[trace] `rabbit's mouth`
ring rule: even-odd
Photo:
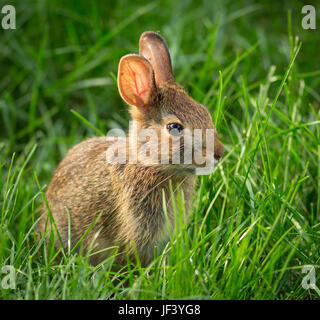
[[[169,171],[174,172],[176,174],[189,175],[193,175],[195,174],[196,166],[192,165],[181,165],[175,164],[177,165],[169,165]]]
[[[207,163],[201,165],[191,164],[171,164],[163,166],[162,166],[167,172],[176,174],[185,175],[206,175],[211,174],[214,170],[214,169],[218,164],[220,160],[214,159],[213,161],[205,162]]]

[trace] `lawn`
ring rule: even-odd
[[[15,287],[6,289],[1,284],[6,275],[0,272],[0,298],[5,299],[297,299],[320,299],[320,229],[320,22],[315,30],[304,30],[301,26],[303,1],[267,1],[151,1],[17,0],[9,2],[16,7],[16,30],[0,30],[0,270],[7,264],[15,269]],[[46,189],[56,167],[69,148],[87,138],[107,133],[112,128],[128,128],[128,108],[119,95],[116,81],[118,62],[123,55],[137,51],[140,34],[147,30],[159,31],[166,40],[170,49],[175,76],[193,98],[208,107],[226,150],[223,159],[211,175],[199,177],[189,224],[178,224],[163,252],[157,252],[153,263],[143,268],[138,264],[130,263],[117,273],[112,268],[112,257],[96,267],[89,265],[88,257],[65,251],[57,262],[56,252],[45,253],[43,242],[36,241],[35,229]],[[183,195],[179,194],[174,202],[177,223],[184,211]],[[315,272],[316,287],[302,285],[309,272]],[[320,16],[320,2],[308,1],[317,9],[317,23]],[[8,2],[0,0],[0,9]]]

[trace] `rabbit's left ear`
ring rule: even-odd
[[[134,54],[130,54],[121,58],[119,63],[118,74],[118,86],[119,92],[124,101],[130,105],[138,108],[143,109],[152,105],[154,101],[155,97],[157,91],[155,83],[154,74],[152,67],[148,60],[141,56]]]
[[[158,87],[166,83],[174,83],[175,79],[172,70],[171,59],[168,47],[164,39],[158,34],[154,32],[150,31],[145,31],[141,36],[139,42],[139,54],[149,60],[153,68],[155,76],[155,81]]]

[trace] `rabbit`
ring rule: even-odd
[[[173,164],[172,156],[183,151],[183,147],[168,150],[169,162],[165,164],[131,163],[110,163],[105,154],[112,143],[105,137],[95,137],[84,141],[71,148],[56,170],[46,192],[46,199],[61,239],[56,238],[56,249],[62,245],[66,249],[75,245],[88,229],[92,227],[82,241],[84,251],[90,253],[90,263],[95,266],[111,255],[111,248],[117,247],[118,251],[114,263],[125,266],[128,257],[135,260],[137,253],[142,266],[148,265],[154,258],[154,248],[168,241],[169,233],[166,220],[174,227],[174,215],[171,200],[167,202],[166,218],[163,206],[163,193],[166,200],[170,199],[172,190],[183,190],[186,212],[190,212],[191,202],[195,187],[196,177],[193,170],[198,164]],[[176,83],[172,70],[171,60],[167,44],[158,33],[147,31],[142,34],[139,41],[139,54],[127,54],[120,59],[118,70],[118,89],[121,97],[129,105],[132,119],[136,122],[138,134],[142,129],[152,129],[158,133],[163,129],[171,141],[175,138],[170,132],[180,133],[185,128],[206,130],[210,129],[214,130],[214,157],[217,163],[224,153],[224,147],[219,139],[210,114],[207,108],[193,100],[180,85]],[[38,227],[39,235],[48,235],[48,231],[52,226],[49,218],[47,205],[43,204],[42,213]],[[128,149],[128,138],[123,138],[123,148]],[[201,152],[206,151],[205,140],[200,147]],[[161,140],[156,147],[161,147]]]

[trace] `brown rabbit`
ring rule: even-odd
[[[163,191],[166,199],[170,199],[170,180],[174,191],[179,187],[183,191],[187,212],[191,202],[195,181],[194,169],[201,166],[194,162],[194,157],[191,164],[174,164],[173,157],[178,154],[180,158],[184,149],[183,134],[184,129],[211,129],[215,131],[210,114],[206,108],[189,97],[182,87],[176,83],[172,71],[171,60],[166,43],[156,32],[144,32],[140,37],[139,54],[129,54],[120,59],[118,74],[118,86],[120,94],[124,101],[131,106],[130,111],[132,119],[136,121],[138,134],[144,129],[152,129],[160,136],[160,132],[166,132],[169,142],[168,163],[150,164],[144,162],[130,163],[112,163],[105,154],[112,143],[104,137],[96,137],[82,142],[72,148],[58,166],[46,193],[48,203],[65,248],[70,247],[69,238],[73,247],[89,227],[94,225],[83,241],[84,249],[99,253],[91,255],[91,264],[97,264],[106,258],[111,252],[105,248],[117,246],[121,252],[127,251],[132,260],[138,252],[142,266],[150,263],[153,257],[154,247],[164,242],[169,237],[163,207]],[[42,234],[51,227],[46,206],[44,204],[38,231]],[[218,161],[225,150],[216,133],[214,139],[214,157]],[[171,201],[167,201],[167,213],[172,226],[174,222]],[[117,255],[116,262],[123,265],[126,260],[126,253]],[[129,138],[123,138],[123,148],[130,153]],[[203,144],[193,151],[206,153],[206,140]],[[181,143],[180,148],[174,148],[172,141],[178,137]],[[160,150],[164,144],[164,139],[160,139],[154,150]],[[60,247],[58,239],[55,246]],[[138,142],[138,148],[142,144]]]

